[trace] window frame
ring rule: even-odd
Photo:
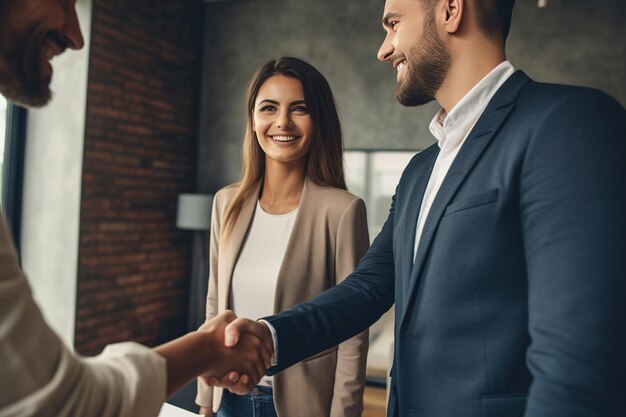
[[[10,228],[15,246],[19,254],[20,244],[23,192],[26,129],[27,123],[27,110],[9,101],[8,100],[7,105],[4,158],[2,181],[2,199],[3,205],[2,210],[6,220]]]

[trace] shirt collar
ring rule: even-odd
[[[509,61],[504,61],[496,67],[479,82],[447,113],[442,109],[438,112],[432,120],[429,127],[432,134],[438,141],[438,145],[441,149],[456,145],[465,138],[478,119],[482,114],[491,99],[502,85],[516,71]]]

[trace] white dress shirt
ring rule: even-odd
[[[430,123],[430,131],[437,140],[440,151],[436,160],[422,201],[417,223],[414,250],[414,258],[415,260],[424,226],[433,202],[447,174],[457,155],[472,129],[497,91],[502,85],[515,71],[510,61],[504,61],[495,68],[468,92],[447,114],[443,109],[438,112]]]

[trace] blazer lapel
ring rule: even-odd
[[[252,221],[260,191],[261,185],[261,180],[246,197],[241,211],[230,235],[224,245],[224,248],[219,261],[223,261],[219,275],[221,278],[218,287],[218,300],[223,300],[225,309],[230,307],[230,295],[232,278],[235,265],[238,259],[245,239]]]
[[[429,249],[444,211],[455,194],[487,146],[494,138],[513,109],[513,105],[522,87],[531,80],[522,71],[516,71],[504,84],[495,95],[470,133],[451,166],[434,200],[423,229],[417,254],[411,273],[409,287],[407,293],[408,298],[400,315],[400,326],[402,326],[407,311],[416,298],[415,293],[422,276]]]
[[[291,305],[293,294],[299,294],[306,293],[306,286],[309,284],[303,280],[294,280],[292,277],[302,275],[301,269],[307,266],[299,262],[292,262],[303,254],[309,252],[309,246],[314,243],[315,236],[307,236],[311,229],[306,227],[311,217],[316,215],[314,202],[308,199],[311,189],[318,186],[306,178],[303,189],[301,199],[288,242],[278,274],[275,293],[274,310],[274,315]],[[293,267],[297,269],[292,271]]]

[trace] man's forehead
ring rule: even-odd
[[[416,8],[421,8],[421,4],[423,0],[386,0],[385,2],[382,21],[384,25],[388,21],[390,17],[394,17],[400,14],[403,14]]]

